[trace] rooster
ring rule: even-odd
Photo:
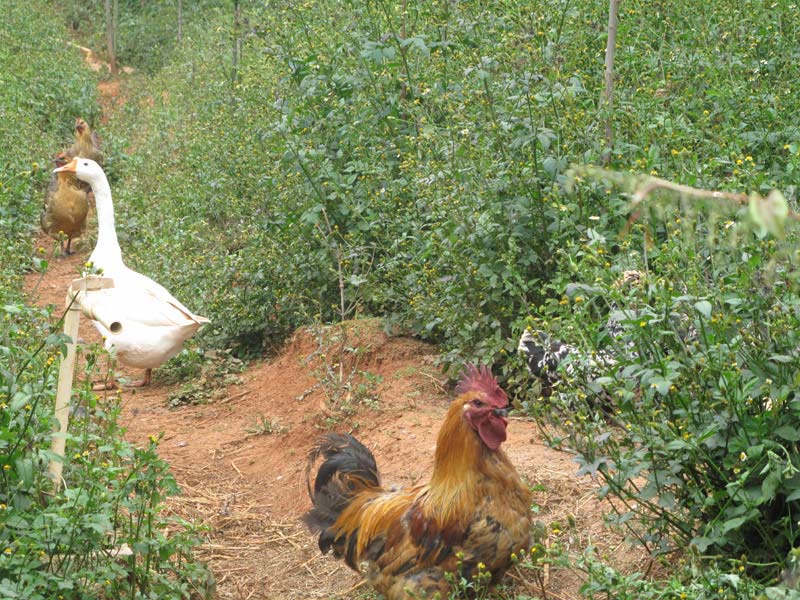
[[[343,558],[350,568],[365,575],[367,581],[389,600],[449,597],[451,573],[470,580],[479,573],[489,572],[494,585],[511,564],[511,554],[529,546],[531,495],[500,446],[506,438],[508,398],[488,369],[469,366],[456,389],[458,396],[453,400],[438,435],[432,475],[429,483],[407,489],[388,489],[382,485],[373,454],[350,434],[328,434],[320,438],[310,453],[307,471],[309,492],[313,506],[303,520],[318,537],[320,550],[325,553],[332,549],[336,558]],[[310,471],[321,457],[322,461],[312,489]]]

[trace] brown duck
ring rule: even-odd
[[[102,166],[103,162],[103,155],[100,151],[100,141],[96,133],[91,129],[86,121],[79,117],[76,119],[75,128],[75,141],[66,153],[69,160],[75,157],[88,158],[93,160]]]
[[[66,153],[67,157],[67,162],[74,157],[88,158],[103,166],[103,155],[100,151],[100,141],[96,132],[91,129],[86,121],[79,117],[75,120],[75,141]],[[94,197],[92,193],[91,188],[87,183],[77,180],[78,186],[88,194],[89,203],[94,207]]]
[[[63,256],[71,254],[71,242],[73,238],[82,234],[85,228],[88,209],[88,202],[87,193],[80,185],[74,174],[69,172],[59,172],[52,175],[48,189],[46,193],[44,206],[40,219],[40,223],[44,232],[53,238],[61,241],[61,250]],[[61,153],[53,160],[58,168],[67,164],[69,159],[65,153]]]

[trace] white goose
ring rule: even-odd
[[[97,321],[91,321],[104,338],[106,346],[122,364],[146,369],[144,380],[131,385],[138,386],[149,385],[152,375],[152,370],[177,354],[185,341],[210,319],[194,314],[163,287],[151,279],[129,268],[124,264],[115,228],[113,204],[109,184],[101,167],[91,159],[76,157],[70,162],[54,171],[74,172],[77,178],[88,183],[94,191],[98,223],[97,245],[88,260],[105,276],[114,279],[114,288],[92,292],[93,305],[100,305],[105,313],[112,314],[122,327],[116,334]]]

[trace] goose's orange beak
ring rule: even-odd
[[[77,157],[74,158],[68,163],[58,168],[54,169],[54,172],[70,172],[75,173],[77,169],[78,161]]]

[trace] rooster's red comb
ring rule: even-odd
[[[456,393],[463,393],[471,391],[478,391],[484,393],[486,402],[499,408],[507,406],[508,402],[507,396],[500,386],[496,378],[486,366],[477,366],[473,364],[467,364],[464,372],[456,388]]]

